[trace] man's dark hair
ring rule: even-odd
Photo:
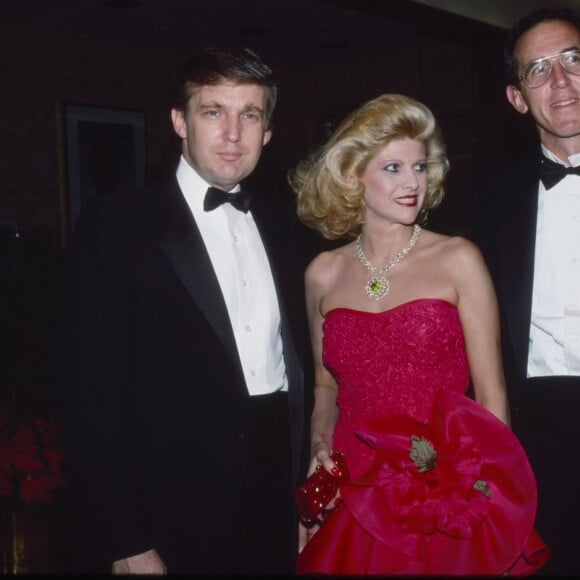
[[[265,126],[269,127],[277,98],[277,88],[272,69],[264,63],[261,57],[248,48],[231,45],[222,45],[202,48],[199,52],[190,57],[179,73],[171,104],[172,108],[185,112],[189,101],[191,97],[199,87],[206,85],[215,85],[225,81],[243,84],[255,84],[265,87],[267,99],[265,115]]]
[[[558,20],[568,22],[580,29],[580,19],[574,10],[563,8],[541,8],[531,12],[519,20],[511,29],[506,40],[504,51],[504,68],[505,80],[507,84],[517,84],[519,80],[519,65],[525,63],[518,63],[515,53],[515,46],[522,35],[540,23],[549,21]]]

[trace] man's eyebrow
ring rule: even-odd
[[[249,103],[244,107],[243,111],[245,112],[250,111],[257,112],[261,114],[264,114],[264,109],[259,106],[253,103]]]
[[[572,46],[561,49],[558,53],[555,54],[559,54],[575,50],[580,50],[578,46],[576,45]],[[551,58],[556,55],[553,55],[549,56],[542,56],[531,60],[529,63],[537,62],[547,58]]]
[[[207,102],[198,104],[198,110],[215,109],[222,109],[226,108],[225,105],[217,101],[211,101]],[[248,103],[241,109],[241,113],[252,112],[258,113],[263,116],[264,114],[264,109],[258,105],[254,103]]]
[[[200,103],[198,106],[199,109],[216,108],[221,108],[225,107],[223,105],[216,101],[209,101],[211,102]]]

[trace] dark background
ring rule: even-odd
[[[0,13],[0,70],[3,79],[0,100],[1,151],[0,226],[24,235],[44,236],[60,245],[66,244],[68,200],[64,109],[70,104],[143,112],[146,120],[146,177],[150,180],[173,167],[179,148],[169,123],[168,96],[176,72],[194,46],[232,40],[259,51],[280,76],[280,100],[275,116],[275,133],[260,169],[269,175],[281,175],[325,136],[325,131],[347,112],[364,101],[385,92],[401,92],[422,100],[434,111],[444,130],[452,163],[444,221],[461,227],[472,180],[484,163],[496,160],[514,141],[515,129],[526,125],[505,103],[501,71],[502,28],[406,0],[295,0],[291,2],[214,0],[205,2],[189,0],[17,0],[5,2]],[[480,6],[479,0],[470,0],[466,5]]]
[[[176,72],[192,49],[200,45],[225,41],[245,44],[260,53],[274,68],[280,79],[280,98],[274,118],[274,134],[254,178],[275,194],[283,191],[286,172],[312,148],[321,143],[342,116],[366,100],[387,92],[400,92],[421,100],[432,109],[444,132],[451,166],[444,205],[430,218],[429,227],[440,231],[468,235],[473,187],[488,168],[536,142],[535,131],[529,119],[517,115],[505,101],[501,57],[505,28],[405,0],[236,0],[57,0],[51,1],[15,0],[3,3],[0,15],[0,152],[0,404],[53,409],[55,397],[55,346],[63,263],[71,226],[69,174],[64,110],[70,104],[143,112],[145,119],[145,182],[174,169],[180,146],[170,126],[168,97]]]

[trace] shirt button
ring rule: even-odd
[[[251,332],[252,329],[251,328],[248,324],[245,328],[245,329],[247,332]]]
[[[238,242],[239,240],[238,236],[236,234],[235,236],[234,234],[233,239],[234,242]]]
[[[246,280],[242,280],[242,286],[246,287],[248,284]]]
[[[251,370],[250,374],[255,377],[256,376],[256,372],[255,370]]]

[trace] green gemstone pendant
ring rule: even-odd
[[[390,288],[388,280],[383,276],[370,278],[366,285],[365,289],[367,296],[371,299],[375,300],[379,300],[383,298],[388,294]]]

